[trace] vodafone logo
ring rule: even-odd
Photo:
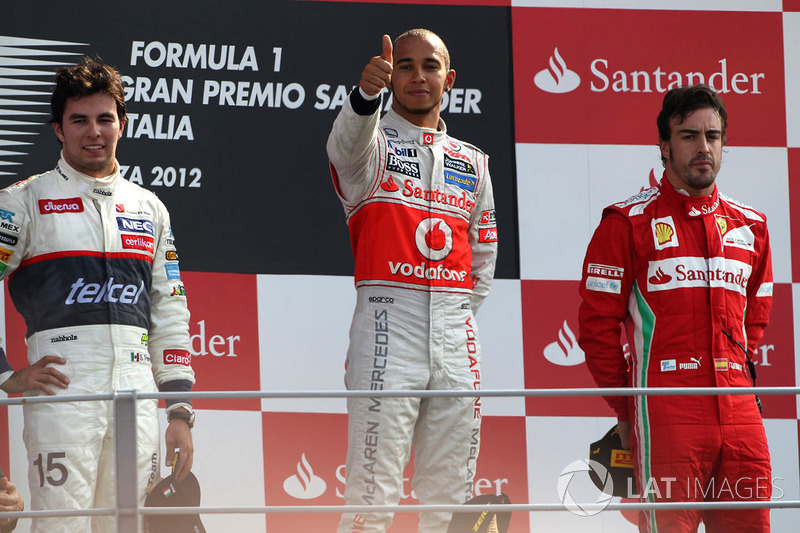
[[[581,81],[580,77],[576,72],[569,70],[566,63],[559,53],[557,46],[549,60],[549,68],[543,70],[537,73],[534,78],[534,82],[537,87],[546,92],[553,93],[567,93],[577,89]]]
[[[79,196],[74,198],[64,199],[43,199],[38,201],[41,214],[66,213],[72,213],[81,212],[84,210],[82,200]]]
[[[428,218],[421,221],[417,227],[415,234],[415,243],[420,253],[427,259],[433,261],[440,261],[447,257],[452,250],[453,244],[452,230],[446,222],[440,218]]]
[[[307,500],[316,498],[320,496],[325,492],[327,485],[323,479],[315,475],[313,470],[304,453],[303,453],[297,467],[297,474],[286,478],[283,484],[284,491],[289,495],[295,498]]]

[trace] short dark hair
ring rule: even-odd
[[[51,98],[51,123],[62,123],[67,100],[70,98],[90,95],[98,93],[105,93],[112,97],[116,103],[118,119],[122,122],[127,119],[123,85],[118,72],[112,67],[90,57],[84,57],[79,64],[56,68],[55,85]]]
[[[396,38],[393,44],[396,46],[399,41],[406,38],[413,37],[425,39],[439,40],[441,43],[443,48],[445,64],[445,70],[450,70],[450,55],[447,47],[443,40],[437,34],[430,30],[422,28],[414,28],[416,29],[411,29],[404,32]]]
[[[723,144],[726,140],[727,114],[723,101],[715,90],[704,84],[700,84],[692,86],[676,88],[668,91],[664,97],[661,110],[657,118],[657,124],[660,140],[669,141],[671,137],[670,119],[678,118],[679,124],[683,122],[689,114],[698,109],[710,108],[717,112],[721,120],[722,136]],[[662,163],[666,161],[662,155]]]

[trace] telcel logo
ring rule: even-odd
[[[71,290],[65,301],[65,305],[96,303],[104,302],[109,303],[136,304],[145,288],[145,284],[142,280],[139,286],[132,284],[127,285],[120,283],[115,283],[115,279],[112,277],[106,280],[104,284],[94,283],[85,283],[84,278],[79,278],[76,282],[71,285]]]

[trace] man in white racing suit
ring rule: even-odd
[[[0,271],[16,307],[26,320],[29,367],[13,371],[3,352],[0,358],[0,386],[5,392],[44,395],[109,393],[118,390],[188,392],[195,381],[189,353],[188,310],[168,213],[162,202],[151,192],[121,178],[114,152],[126,120],[124,91],[117,71],[88,57],[81,64],[58,69],[51,102],[53,128],[63,148],[56,169],[15,184],[0,191]],[[111,401],[26,404],[24,437],[29,461],[29,481],[33,511],[115,507],[114,424]],[[146,490],[159,480],[159,433],[156,400],[137,401],[137,448],[138,494],[143,503]],[[181,480],[191,469],[193,457],[191,404],[183,401],[168,401],[167,464],[171,464],[175,449],[180,449],[176,473]],[[33,519],[31,532],[89,532],[115,531],[114,516]]]
[[[474,314],[488,293],[493,278],[497,248],[497,235],[492,188],[487,165],[488,157],[474,146],[450,137],[439,115],[443,93],[451,88],[455,79],[445,44],[429,30],[410,30],[393,42],[388,36],[383,36],[383,54],[372,58],[336,120],[327,145],[335,187],[345,209],[354,257],[357,303],[351,328],[345,380],[348,390],[480,390],[480,344]],[[349,418],[345,502],[351,505],[397,505],[402,493],[403,472],[413,446],[415,457],[414,491],[421,504],[460,504],[471,498],[480,443],[481,401],[476,397],[376,397],[348,399]],[[392,522],[392,513],[343,513],[339,532],[383,532]],[[445,533],[452,513],[422,513],[419,531]],[[392,109],[380,120],[381,91],[390,87],[393,96]]]

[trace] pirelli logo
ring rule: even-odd
[[[595,275],[600,276],[611,278],[617,278],[621,279],[624,273],[624,269],[619,267],[592,263],[587,265],[587,273],[591,275]]]
[[[611,457],[610,464],[612,467],[633,468],[633,462],[631,450],[613,449],[611,451]]]

